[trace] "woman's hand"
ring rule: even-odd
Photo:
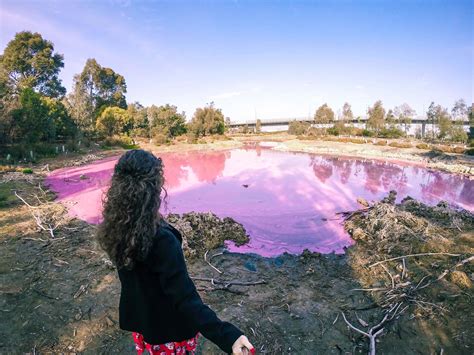
[[[251,344],[246,336],[242,335],[235,341],[232,347],[232,354],[235,355],[247,355],[252,353],[253,354],[255,353],[253,345]]]

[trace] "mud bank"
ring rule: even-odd
[[[260,353],[276,354],[287,353],[302,354],[367,353],[369,339],[349,329],[342,317],[342,311],[348,321],[362,330],[380,322],[391,308],[389,296],[396,295],[396,302],[407,302],[397,309],[398,315],[383,324],[384,330],[378,335],[377,352],[382,353],[473,353],[472,302],[473,290],[468,280],[472,281],[473,265],[469,262],[455,266],[473,253],[473,214],[451,210],[443,205],[432,208],[410,200],[396,206],[391,199],[350,215],[345,225],[357,242],[346,255],[322,254],[306,252],[299,256],[284,254],[275,258],[264,258],[256,255],[227,253],[221,246],[224,238],[216,238],[220,246],[209,251],[205,261],[202,252],[210,246],[204,244],[188,262],[188,267],[204,300],[224,319],[234,322],[245,331]],[[53,239],[44,231],[39,231],[26,206],[18,200],[0,211],[0,310],[2,318],[0,325],[0,353],[20,352],[25,353],[64,352],[134,354],[131,335],[118,329],[118,315],[119,283],[113,267],[94,242],[95,226],[73,219],[57,229]],[[438,255],[422,257],[407,257],[400,271],[400,260],[386,263],[387,272],[381,267],[368,265],[385,259],[422,252],[448,252],[459,256]],[[197,220],[202,228],[210,219],[214,230],[229,230],[229,221],[218,227],[219,222],[214,218],[203,218],[193,215],[192,219],[174,216],[177,225]],[[35,183],[15,181],[14,189],[27,197],[39,192]],[[206,339],[200,343],[199,354],[220,354],[219,350]],[[409,290],[423,280],[434,284],[419,290]],[[400,290],[408,291],[419,303],[404,299]],[[358,291],[366,288],[384,288],[383,294],[376,291]],[[242,237],[242,230],[234,225],[237,234]],[[434,282],[447,269],[446,277]],[[388,233],[392,229],[403,233]]]
[[[474,157],[458,154],[437,153],[430,151],[414,148],[398,148],[394,147],[373,145],[372,143],[364,144],[345,143],[339,142],[320,140],[299,140],[295,136],[284,133],[279,133],[274,135],[236,136],[231,137],[235,140],[243,142],[255,142],[269,141],[278,142],[272,149],[283,151],[312,153],[317,154],[336,156],[355,157],[397,162],[408,162],[432,169],[469,176],[474,176]]]

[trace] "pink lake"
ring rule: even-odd
[[[168,198],[161,211],[165,215],[169,213],[200,212],[211,211],[221,217],[231,217],[243,224],[251,238],[247,245],[238,248],[228,242],[228,249],[233,252],[249,252],[268,257],[276,256],[286,252],[297,254],[306,249],[323,253],[343,253],[345,247],[351,245],[352,241],[342,227],[341,220],[336,218],[336,212],[359,209],[356,199],[362,197],[370,201],[382,198],[391,190],[397,190],[399,200],[408,195],[429,204],[437,204],[441,199],[470,211],[474,211],[474,180],[410,165],[368,160],[320,156],[303,153],[288,153],[257,146],[253,148],[222,151],[200,151],[160,154],[165,165],[165,175]],[[47,177],[47,183],[57,194],[58,200],[66,204],[72,215],[91,223],[99,223],[101,218],[102,197],[107,188],[118,156],[79,167],[65,168],[54,171]]]

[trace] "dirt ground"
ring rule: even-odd
[[[306,252],[299,256],[285,254],[275,258],[227,253],[217,244],[201,245],[199,252],[188,256],[189,273],[195,278],[214,279],[217,283],[213,286],[209,280],[194,280],[202,297],[223,319],[233,322],[244,331],[260,353],[277,354],[344,354],[367,353],[369,346],[368,338],[349,328],[343,318],[343,314],[352,325],[366,332],[389,315],[376,340],[377,353],[472,354],[474,345],[473,309],[473,291],[474,268],[472,260],[465,262],[474,254],[474,216],[467,212],[454,211],[443,205],[432,208],[409,199],[396,206],[388,200],[339,217],[356,243],[345,255],[324,255]],[[11,193],[0,211],[0,353],[134,353],[131,335],[118,329],[118,303],[120,290],[116,272],[94,241],[95,226],[75,219],[69,220],[55,230],[53,238],[48,231],[40,231],[31,214],[31,210]],[[10,181],[7,174],[0,175],[0,189],[25,196],[41,195],[42,172],[30,175],[20,174]],[[169,219],[179,228],[186,228],[186,222],[212,223],[217,230],[234,231],[243,242],[241,228],[229,228],[229,221],[219,225],[214,218],[194,216],[181,219],[175,216]],[[219,349],[203,338],[199,346],[199,354],[220,354]],[[385,267],[370,265],[390,258],[421,253],[448,253],[456,256],[442,254],[408,257],[382,263]],[[50,166],[76,164],[82,157],[74,160],[51,161]],[[228,281],[253,285],[227,285]],[[208,247],[212,248],[203,259],[202,252]],[[195,239],[187,245],[197,245]]]

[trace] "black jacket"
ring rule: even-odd
[[[181,246],[182,238],[180,234],[174,227],[163,221],[159,228],[147,260],[143,263],[137,262],[132,270],[120,269],[118,273],[122,285],[119,310],[119,321],[121,329],[141,333],[148,344],[161,344],[173,341],[181,341],[194,337],[198,332],[216,344],[225,352],[231,353],[233,344],[243,333],[237,328],[229,323],[221,321],[211,309],[203,303],[193,283],[188,274]]]

